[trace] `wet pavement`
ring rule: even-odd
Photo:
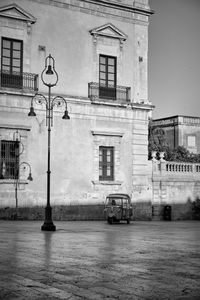
[[[40,230],[42,222],[16,221],[0,221],[0,299],[36,299],[40,300],[51,299],[68,299],[72,300],[85,299],[97,300],[102,299],[122,299],[126,300],[143,299],[153,300],[158,299],[200,299],[200,222],[196,221],[178,222],[133,222],[129,225],[125,224],[119,224],[109,225],[105,222],[55,222],[58,231],[52,232],[44,232]]]

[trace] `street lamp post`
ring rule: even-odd
[[[18,168],[18,172],[17,172],[18,174],[16,178],[15,187],[15,192],[16,208],[16,219],[18,219],[18,187],[20,182],[19,179],[19,175],[20,169],[23,165],[25,170],[26,167],[24,166],[28,166],[29,170],[29,177],[28,175],[27,180],[32,181],[33,181],[32,175],[31,172],[31,168],[30,164],[26,162],[23,162],[19,164]]]
[[[33,100],[38,104],[42,105],[44,104],[46,108],[46,125],[48,129],[48,146],[47,169],[47,204],[45,210],[45,218],[44,223],[41,227],[41,230],[46,231],[55,231],[57,227],[53,224],[52,215],[52,209],[50,203],[50,180],[51,170],[50,165],[51,143],[51,128],[53,125],[53,109],[55,106],[59,107],[65,105],[65,111],[62,119],[70,119],[67,108],[67,103],[65,99],[61,96],[57,96],[51,99],[51,88],[57,84],[58,80],[58,75],[55,69],[55,61],[53,57],[49,53],[49,55],[45,60],[45,67],[41,74],[41,78],[44,85],[48,86],[48,97],[47,97],[40,93],[36,93],[31,102],[30,112],[29,112],[28,116],[36,116],[33,105]]]
[[[27,165],[29,169],[29,175],[27,179],[27,180],[32,181],[33,181],[32,175],[31,172],[31,168],[30,164],[26,162],[21,162],[19,165],[19,158],[22,153],[23,153],[24,149],[24,147],[21,141],[21,136],[17,129],[17,131],[13,133],[13,139],[16,144],[15,145],[15,160],[16,158],[14,172],[14,177],[15,183],[14,181],[15,187],[15,194],[16,208],[15,219],[18,219],[18,187],[20,183],[20,169],[23,165],[25,169]],[[19,149],[21,145],[22,149]]]

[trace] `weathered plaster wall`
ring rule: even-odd
[[[140,109],[126,109],[118,107],[93,105],[89,103],[83,102],[78,103],[72,100],[69,104],[70,120],[62,120],[62,111],[54,111],[54,125],[52,129],[51,160],[51,204],[89,204],[102,203],[109,192],[118,191],[131,194],[135,191],[135,186],[146,186],[148,182],[144,182],[144,176],[146,172],[145,167],[147,163],[147,144],[146,140],[147,120],[148,115],[146,110],[140,112]],[[19,192],[20,206],[29,206],[45,204],[46,192],[47,148],[47,132],[45,116],[45,111],[40,109],[39,104],[36,109],[36,117],[27,117],[30,99],[19,97],[20,104],[19,108],[12,109],[12,113],[8,113],[7,108],[1,114],[4,125],[10,133],[10,139],[12,139],[14,128],[18,128],[22,137],[27,136],[21,140],[25,150],[20,160],[27,160],[31,164],[34,181],[23,186],[23,190]],[[115,179],[113,183],[108,184],[98,181],[98,153],[95,153],[95,140],[99,141],[97,145],[105,145],[108,140],[108,146],[112,145],[116,147],[115,162]],[[5,183],[1,185],[1,206],[11,206],[15,205],[14,196],[14,185]],[[4,100],[7,106],[10,107],[14,97],[6,95]],[[1,138],[6,139],[5,129],[1,129]],[[15,100],[18,96],[14,96]]]

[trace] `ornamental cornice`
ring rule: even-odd
[[[91,4],[96,4],[112,8],[120,9],[121,10],[128,11],[134,13],[136,13],[148,16],[153,14],[154,12],[153,10],[145,8],[145,7],[130,6],[130,5],[122,3],[117,3],[112,1],[102,0],[84,0],[84,2],[93,3]]]
[[[174,116],[165,118],[157,119],[153,120],[153,126],[160,126],[164,127],[173,126],[181,125],[196,126],[200,127],[200,118],[198,117],[185,116],[181,115],[176,115],[178,116]]]
[[[98,27],[91,30],[90,29],[90,34],[93,35],[94,42],[96,42],[98,36],[103,36],[109,38],[119,39],[121,44],[127,39],[127,35],[124,33],[119,29],[111,23],[108,23]]]
[[[148,17],[154,13],[148,6],[142,6],[144,5],[139,6],[137,2],[131,1],[135,4],[131,5],[122,2],[122,3],[110,0],[111,1],[105,0],[58,0],[60,1],[52,0],[33,0],[40,4],[49,5],[62,8],[63,9],[67,9],[75,11],[79,11],[86,14],[109,18],[112,19],[118,19],[121,21],[128,23],[135,23],[143,25],[148,25]]]
[[[11,19],[19,21],[26,22],[27,26],[27,33],[30,34],[31,32],[31,26],[36,22],[36,18],[25,10],[16,4],[14,3],[15,4],[11,4],[1,7],[0,8],[0,18],[4,18]]]
[[[0,17],[2,17],[14,19],[27,22],[28,23],[32,24],[36,22],[36,18],[32,15],[26,11],[18,5],[14,3],[13,4],[5,5],[7,6],[0,7]]]

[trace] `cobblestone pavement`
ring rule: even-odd
[[[125,224],[109,225],[105,222],[55,222],[57,232],[44,232],[40,230],[42,222],[0,221],[0,299],[36,299],[40,300],[51,299],[68,299],[72,300],[85,299],[97,300],[102,299],[118,299],[122,300],[147,299],[152,300],[159,299],[200,299],[200,222],[191,221],[183,222],[133,222],[129,225]]]

